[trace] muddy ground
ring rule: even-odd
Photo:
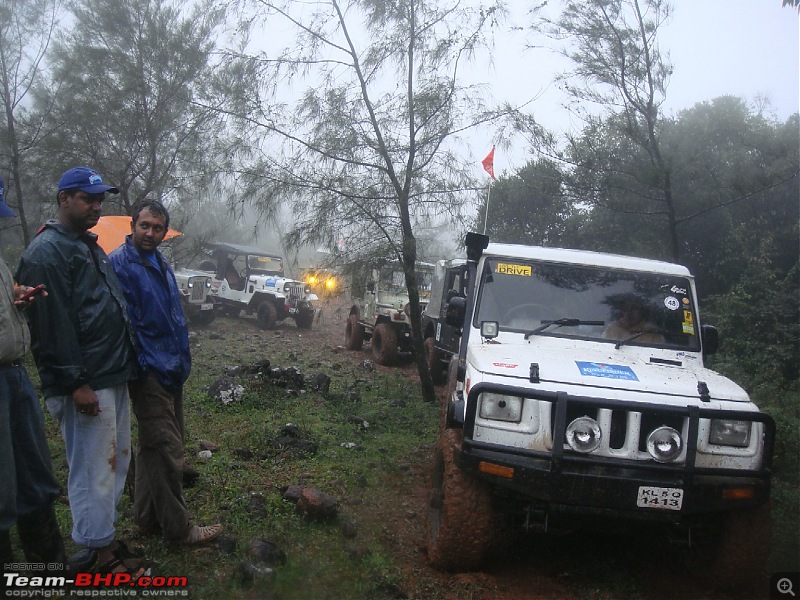
[[[425,546],[425,526],[431,444],[425,442],[409,460],[406,478],[385,482],[392,495],[386,506],[375,507],[375,514],[359,514],[361,522],[383,528],[388,543],[396,549],[395,556],[406,582],[396,590],[387,591],[387,597],[405,598],[488,599],[499,600],[611,598],[615,599],[650,598],[658,600],[718,599],[770,597],[765,582],[763,594],[753,592],[727,593],[705,587],[690,576],[681,554],[645,532],[566,533],[561,535],[524,533],[511,529],[501,532],[482,569],[474,572],[456,574],[437,571],[428,564]],[[368,345],[363,352],[347,352],[344,348],[344,332],[348,303],[343,298],[326,301],[311,333],[301,336],[307,352],[313,354],[323,348],[334,349],[342,360],[362,361],[368,357]],[[201,329],[225,331],[226,343],[237,344],[237,337],[244,341],[250,329],[258,329],[254,317],[241,316],[232,329],[233,318],[224,317]],[[415,364],[409,359],[394,367],[413,380],[418,380]],[[292,321],[278,324],[279,329],[296,331]]]

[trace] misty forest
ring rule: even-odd
[[[6,184],[6,199],[19,218],[0,223],[0,249],[11,266],[45,219],[54,217],[56,182],[63,171],[78,164],[94,167],[121,193],[105,202],[104,214],[128,214],[139,199],[158,198],[168,205],[181,236],[175,247],[178,263],[189,264],[209,240],[246,241],[296,258],[307,248],[325,248],[329,267],[374,257],[394,257],[404,265],[416,330],[419,334],[419,296],[414,277],[415,262],[455,257],[467,230],[486,231],[492,241],[609,251],[682,263],[697,277],[704,319],[719,328],[723,345],[711,364],[743,385],[779,423],[777,458],[796,477],[800,324],[798,294],[798,114],[782,122],[774,117],[767,98],[716,97],[671,114],[662,110],[673,68],[657,34],[673,9],[662,0],[564,0],[557,12],[531,7],[525,23],[508,23],[504,2],[342,0],[308,3],[285,0],[5,0],[0,7],[0,173]],[[492,40],[513,27],[523,30],[529,47],[547,47],[569,65],[554,81],[568,94],[575,131],[549,131],[536,120],[536,99],[515,105],[493,99],[490,86],[469,81],[470,68],[476,58],[523,62],[525,57],[492,56]],[[491,129],[499,151],[526,151],[527,164],[492,181],[487,219],[487,175],[476,166],[487,149],[469,149],[469,134],[478,127]],[[785,2],[786,19],[797,18],[795,3]]]

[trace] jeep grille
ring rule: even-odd
[[[302,282],[297,284],[291,284],[288,289],[288,298],[291,300],[299,300],[304,298],[305,294],[304,290],[305,286]]]
[[[198,277],[193,277],[189,278],[190,292],[190,301],[201,302],[205,299],[205,285],[207,277],[205,276],[200,276]]]

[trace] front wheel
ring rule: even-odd
[[[277,312],[273,304],[267,300],[265,300],[258,306],[257,313],[257,322],[262,329],[271,330],[275,328],[277,319]]]
[[[355,314],[351,314],[347,320],[345,334],[345,346],[347,350],[356,351],[361,350],[364,338],[364,327],[358,321],[358,316]]]
[[[371,347],[374,360],[379,364],[385,366],[390,366],[395,362],[398,352],[398,342],[396,333],[392,326],[386,323],[379,323],[374,329],[371,340]]]
[[[441,359],[442,354],[435,346],[435,342],[433,337],[429,337],[424,340],[424,347],[425,357],[432,381],[436,385],[440,385],[445,382],[445,372],[444,365]]]
[[[462,434],[461,429],[445,429],[441,433],[435,450],[430,489],[427,523],[427,547],[429,560],[434,567],[448,571],[473,569],[479,566],[491,541],[492,525],[492,509],[489,488],[486,483],[462,471],[455,463],[454,452],[461,446]]]
[[[214,321],[215,317],[215,312],[212,308],[212,310],[197,310],[193,311],[187,315],[188,318],[191,323],[201,325],[209,325]]]
[[[299,313],[295,318],[295,322],[298,328],[306,329],[310,330],[312,327],[315,313],[312,309],[311,311],[304,311]]]

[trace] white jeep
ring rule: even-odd
[[[500,513],[525,529],[554,530],[608,522],[661,529],[688,547],[692,562],[715,582],[733,586],[760,582],[769,548],[770,473],[775,426],[771,417],[759,411],[742,388],[704,365],[704,357],[716,350],[718,340],[715,328],[701,324],[694,279],[685,267],[663,262],[593,252],[489,243],[485,235],[467,234],[467,260],[441,264],[427,316],[438,356],[450,357],[438,442],[435,450],[427,528],[428,559],[438,568],[459,570],[477,567],[488,548]],[[654,538],[654,558],[660,541]]]
[[[215,301],[220,303],[227,314],[234,316],[244,310],[249,314],[255,313],[260,328],[273,330],[277,322],[289,318],[293,319],[298,327],[311,330],[316,310],[312,303],[318,299],[308,284],[285,277],[282,257],[252,247],[218,242],[212,246],[213,265],[215,269],[209,294]]]
[[[360,297],[353,299],[345,329],[345,345],[348,350],[361,350],[364,341],[370,341],[373,358],[379,364],[388,366],[395,362],[399,353],[413,353],[409,299],[403,270],[399,264],[390,264],[370,270]],[[422,307],[426,305],[429,299],[433,265],[429,263],[416,262],[417,283]]]
[[[181,300],[185,315],[190,322],[205,325],[210,324],[214,319],[218,311],[221,307],[210,294],[212,283],[213,273],[185,268],[181,268],[174,271],[177,284],[181,293]]]

